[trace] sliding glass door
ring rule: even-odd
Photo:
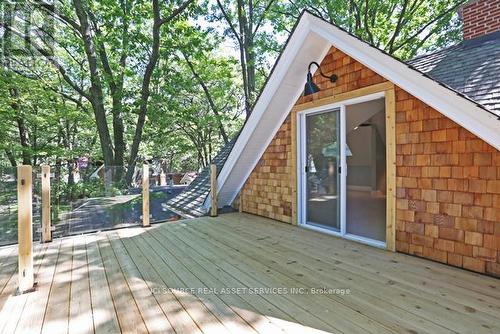
[[[386,209],[387,205],[386,192],[387,178],[385,116],[385,101],[382,94],[355,103],[343,104],[312,108],[299,113],[297,117],[298,155],[298,223],[305,227],[379,247],[385,247],[386,223]]]
[[[340,167],[341,163],[340,140],[340,109],[318,113],[306,114],[305,119],[305,147],[303,158],[304,162],[305,218],[305,223],[309,225],[318,226],[340,232],[341,228],[341,222],[340,215],[341,203],[340,199],[341,189]]]

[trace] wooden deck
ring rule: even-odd
[[[402,333],[500,333],[500,280],[401,254],[391,253],[348,241],[246,214],[227,214],[214,218],[195,219],[156,225],[150,228],[131,228],[57,240],[49,244],[37,245],[35,264],[37,287],[35,292],[14,296],[17,284],[16,262],[17,252],[15,247],[0,248],[0,333],[130,333],[305,333],[314,332],[353,333]]]

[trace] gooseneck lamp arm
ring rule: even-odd
[[[329,81],[333,83],[338,79],[337,75],[333,74],[330,76],[325,75],[322,71],[319,64],[316,62],[311,62],[308,67],[308,71],[306,83],[304,89],[304,96],[310,95],[320,91],[319,87],[315,84],[313,80],[313,76],[311,72],[311,67],[312,65],[316,65],[319,71],[320,75],[331,80]]]
[[[332,83],[336,82],[337,78],[338,78],[337,75],[333,74],[330,76],[324,74],[321,69],[320,65],[316,62],[315,63],[314,61],[310,63],[308,67],[308,74],[311,74],[311,66],[314,65],[318,68],[320,75],[324,77],[325,78],[329,78]]]

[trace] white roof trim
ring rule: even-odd
[[[219,204],[222,206],[231,204],[302,92],[308,64],[312,61],[321,62],[332,45],[395,84],[476,135],[494,147],[500,150],[500,122],[494,114],[489,113],[471,101],[458,95],[454,92],[390,56],[307,12],[304,12],[275,67],[250,116],[218,176],[218,184]],[[211,204],[208,197],[204,204],[207,209]]]
[[[405,64],[391,57],[346,33],[340,29],[316,17],[309,14],[311,22],[311,30],[331,41],[333,45],[374,71],[403,89],[478,136],[500,150],[500,123],[495,115],[489,113],[471,101],[458,95],[453,91],[443,86],[419,72],[410,68]]]

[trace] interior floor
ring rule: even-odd
[[[332,229],[336,231],[340,231],[340,226],[338,216],[337,206],[338,200],[338,196],[332,195],[326,195],[308,199],[308,210],[307,221],[311,224]]]
[[[386,234],[386,196],[378,192],[347,190],[347,233],[379,241],[385,242]]]

